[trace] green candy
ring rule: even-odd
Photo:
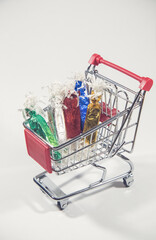
[[[49,142],[52,146],[57,147],[59,144],[58,140],[55,134],[55,137],[50,130],[50,129],[44,118],[41,115],[37,114],[36,113],[33,109],[31,112],[31,110],[27,108],[25,109],[27,116],[31,117],[26,121],[28,122],[31,129],[44,139]],[[61,155],[58,151],[54,151],[53,156],[55,160],[57,160],[61,159]]]

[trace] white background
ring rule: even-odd
[[[105,59],[128,69],[142,76],[146,76],[156,79],[156,0],[95,0],[64,1],[46,0],[0,0],[0,97],[1,102],[0,131],[1,154],[0,165],[0,239],[4,240],[15,239],[49,239],[53,238],[62,239],[93,239],[97,238],[108,239],[134,239],[141,240],[145,239],[152,240],[156,238],[156,195],[155,180],[156,158],[155,136],[156,130],[155,126],[156,112],[156,90],[155,86],[147,93],[142,114],[134,153],[130,156],[135,166],[135,184],[128,190],[118,183],[102,191],[97,191],[96,194],[91,194],[75,198],[65,211],[59,211],[55,203],[47,200],[32,181],[33,177],[42,171],[41,167],[36,164],[27,154],[25,144],[22,123],[23,119],[18,109],[22,107],[25,94],[31,91],[38,92],[41,87],[54,81],[63,81],[74,72],[84,71],[88,65],[88,60],[93,53],[98,53]],[[128,78],[129,83],[132,87],[136,84],[135,80]],[[112,163],[112,168],[119,168],[116,164]],[[58,176],[51,175],[57,182]]]

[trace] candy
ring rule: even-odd
[[[82,86],[82,81],[76,81],[75,87],[75,91],[77,91],[78,93],[79,88],[83,87]]]
[[[85,121],[87,110],[88,105],[89,103],[89,99],[86,94],[86,89],[87,88],[83,87],[79,89],[80,94],[79,99],[80,112],[81,120],[81,130],[83,131]]]
[[[66,108],[63,110],[64,112],[65,121],[67,136],[68,139],[73,138],[77,136],[81,133],[80,113],[80,109],[78,103],[78,98],[76,94],[71,94],[70,97],[67,97],[65,98],[63,103]]]
[[[27,123],[29,123],[30,128],[40,136],[51,144],[52,146],[57,147],[58,145],[58,141],[55,137],[50,130],[48,125],[47,124],[45,120],[41,115],[37,114],[36,113],[34,110],[31,110],[27,108],[25,109],[26,115],[30,117],[27,121]],[[57,151],[55,151],[54,155],[54,159],[57,160],[59,160],[61,158],[61,154]]]
[[[51,107],[49,106],[47,110],[48,120],[48,125],[52,133],[57,140],[58,138],[56,129],[55,114],[54,116],[55,110]]]
[[[85,122],[83,132],[84,134],[87,130],[88,131],[92,128],[98,125],[99,123],[101,112],[101,107],[99,102],[100,100],[100,96],[97,98],[96,99],[93,95],[91,98],[91,102],[88,106],[87,111]],[[97,131],[93,133],[91,138],[91,135],[90,135],[86,137],[86,143],[89,144],[94,143],[96,141],[97,135]]]
[[[56,131],[58,138],[59,144],[61,144],[65,142],[67,138],[66,135],[65,123],[63,111],[63,100],[68,91],[67,90],[66,86],[62,87],[63,86],[59,83],[54,83],[49,86],[48,87],[48,101],[49,101],[51,106],[53,110],[53,116],[55,124],[56,130]]]
[[[83,131],[85,119],[86,117],[87,109],[89,102],[89,98],[87,96],[87,91],[86,87],[82,81],[76,81],[75,87],[75,91],[77,91],[79,95],[79,105],[80,109],[81,123],[81,131]]]
[[[57,105],[59,106],[55,108],[54,113],[55,120],[56,124],[56,128],[58,136],[59,142],[61,144],[65,142],[67,138],[66,134],[65,121],[62,107],[61,105]]]

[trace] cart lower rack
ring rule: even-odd
[[[85,80],[89,93],[91,90],[88,83],[92,81],[92,78],[97,79],[101,79],[105,82],[107,87],[103,89],[103,92],[101,100],[101,112],[105,120],[97,126],[82,134],[56,147],[52,146],[29,128],[29,126],[24,121],[26,143],[28,152],[29,155],[43,167],[46,171],[34,177],[34,180],[41,190],[53,199],[56,200],[60,209],[64,209],[68,205],[69,198],[76,195],[112,182],[114,182],[119,179],[122,179],[126,187],[130,187],[134,180],[133,173],[133,163],[123,154],[132,152],[134,145],[144,99],[146,91],[149,91],[153,83],[152,79],[139,76],[131,72],[105,60],[99,55],[93,54],[89,62],[90,64],[85,73]],[[89,165],[89,164],[102,172],[102,175],[99,181],[90,184],[88,187],[66,194],[49,179],[47,175],[53,171],[60,175],[77,169]],[[94,68],[101,63],[107,65],[137,80],[140,82],[140,90],[137,92],[98,73],[98,71]],[[111,158],[116,155],[129,165],[129,170],[122,174],[116,176],[112,178],[106,179],[106,168],[100,165],[99,162],[107,158]],[[58,160],[54,160],[55,151],[59,152],[62,157]],[[86,139],[89,139],[89,144],[86,144]],[[96,140],[93,140],[95,134],[97,135]]]

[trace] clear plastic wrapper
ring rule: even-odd
[[[63,104],[63,100],[65,96],[66,93],[67,95],[67,90],[66,86],[62,87],[63,86],[59,83],[54,83],[49,86],[48,87],[48,92],[49,90],[48,96],[48,100],[53,113],[53,127],[55,124],[56,134],[58,138],[59,144],[61,144],[65,142],[67,138],[66,133],[65,123],[63,109],[64,108]]]

